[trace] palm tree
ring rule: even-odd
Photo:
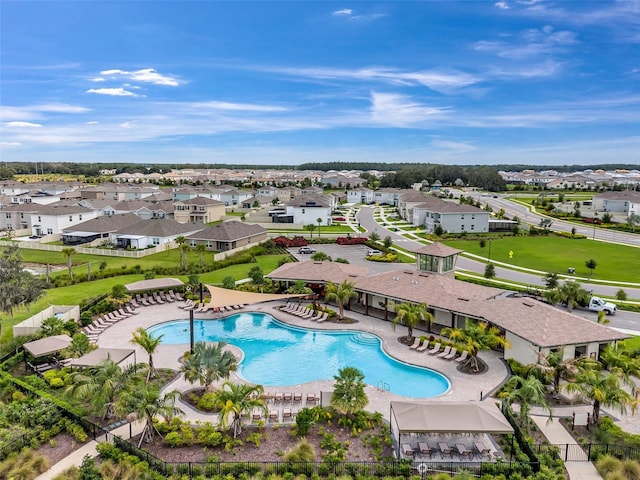
[[[265,402],[261,397],[263,390],[262,385],[236,384],[229,382],[225,382],[222,387],[215,395],[215,402],[219,409],[218,413],[220,425],[223,429],[232,429],[234,439],[242,432],[242,414],[252,412],[254,408],[258,408],[262,410],[266,416],[267,410]]]
[[[199,257],[199,264],[200,268],[203,268],[204,264],[203,255],[206,251],[206,247],[207,248],[205,244],[197,244],[195,247],[195,251],[198,253]]]
[[[72,262],[72,258],[71,260],[72,255],[76,253],[75,249],[70,247],[66,248],[63,248],[61,251],[62,254],[66,256],[67,263],[68,273],[70,280],[73,280]]]
[[[442,330],[442,334],[448,336],[451,340],[455,340],[465,344],[465,348],[469,353],[469,362],[475,372],[479,372],[478,356],[479,352],[485,350],[490,350],[499,347],[510,348],[510,343],[496,326],[489,326],[487,322],[472,323],[468,324],[466,328],[462,329],[458,328],[446,328]]]
[[[162,416],[167,422],[174,416],[183,413],[180,409],[175,406],[175,401],[180,396],[180,391],[174,390],[163,395],[158,387],[147,384],[142,384],[131,388],[123,389],[116,405],[117,411],[123,414],[134,414],[137,418],[146,420],[138,445],[139,448],[143,441],[152,442],[155,433],[160,434],[153,423],[153,419],[157,416]]]
[[[179,257],[179,266],[182,268],[184,264],[183,255],[184,253],[182,248],[181,247],[186,244],[187,240],[185,236],[180,235],[176,237],[174,241],[178,245]]]
[[[408,332],[407,340],[410,344],[413,339],[413,329],[422,322],[426,322],[429,329],[433,321],[433,315],[428,310],[428,306],[424,303],[418,304],[407,302],[401,304],[397,304],[394,308],[396,315],[393,321],[393,326],[394,330],[397,323],[400,322],[407,326]]]
[[[519,411],[520,422],[529,430],[529,413],[531,405],[538,405],[543,407],[551,416],[552,410],[545,397],[545,386],[540,379],[533,375],[530,375],[525,378],[515,375],[506,382],[503,391],[498,395],[502,399],[503,407],[512,411],[511,407],[513,403],[519,404],[520,412]]]
[[[318,224],[317,231],[318,229],[318,237],[320,237],[320,229],[322,221],[322,218],[318,217],[316,220],[316,221]]]
[[[313,238],[313,232],[315,228],[315,224],[313,223],[306,225],[303,227],[310,232],[310,238]]]
[[[614,372],[603,373],[590,369],[582,372],[577,376],[574,382],[568,383],[564,386],[567,391],[577,393],[593,402],[592,417],[593,424],[600,424],[600,407],[609,407],[617,410],[626,415],[627,407],[635,411],[638,401],[628,392],[622,387],[620,376]]]
[[[564,350],[560,349],[545,356],[543,353],[538,354],[538,363],[531,366],[532,370],[541,372],[549,379],[553,386],[554,394],[554,398],[558,398],[560,394],[560,384],[561,380],[571,381],[579,374],[582,369],[589,368],[597,368],[599,363],[583,356],[575,358],[564,358]]]
[[[149,370],[147,376],[147,382],[155,376],[156,372],[153,361],[153,356],[161,342],[163,335],[161,335],[155,338],[150,335],[143,327],[138,327],[132,334],[132,340],[129,342],[139,346],[148,354],[149,360]]]
[[[336,381],[330,403],[333,408],[342,413],[348,415],[356,413],[363,410],[368,403],[368,398],[365,391],[364,374],[356,368],[352,367],[345,367],[339,370],[339,374],[333,377]]]
[[[180,264],[182,269],[186,271],[187,269],[188,271],[188,253],[191,249],[189,245],[185,243],[179,246],[180,258]]]
[[[104,360],[97,367],[71,373],[71,384],[65,389],[65,394],[71,397],[81,399],[88,399],[95,413],[100,415],[104,418],[109,419],[115,417],[115,402],[119,392],[131,383],[140,383],[138,370],[134,371],[135,366],[124,369],[111,360]]]
[[[238,366],[237,359],[232,352],[223,350],[227,343],[221,341],[216,343],[197,342],[194,347],[194,353],[187,356],[180,370],[184,373],[185,379],[191,383],[199,382],[205,389],[205,391],[210,393],[214,391],[213,384],[216,380],[227,379],[232,371],[236,371]]]
[[[635,231],[636,225],[640,224],[640,215],[638,214],[633,213],[627,217],[627,224],[632,228],[632,232],[635,233]]]
[[[357,298],[358,294],[355,290],[355,284],[347,280],[345,280],[341,283],[337,284],[330,282],[327,285],[325,299],[327,302],[335,300],[339,308],[339,317],[341,321],[344,316],[344,306],[353,298]]]
[[[589,292],[581,287],[580,283],[573,281],[567,281],[558,289],[559,299],[564,303],[566,303],[568,311],[571,312],[575,307],[588,301],[590,296]]]
[[[631,389],[631,394],[636,395],[637,387],[632,378],[640,376],[640,358],[636,358],[630,357],[628,351],[618,348],[615,349],[609,346],[601,354],[600,359],[604,362],[606,369],[618,375]]]

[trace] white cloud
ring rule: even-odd
[[[170,76],[161,74],[152,68],[147,68],[134,71],[129,71],[118,69],[113,69],[101,71],[99,75],[110,77],[115,79],[121,77],[125,78],[132,81],[137,82],[149,83],[157,85],[172,86],[177,86],[181,83],[176,79]]]
[[[1,105],[2,111],[2,115],[4,119],[9,119],[19,121],[24,121],[28,120],[41,119],[44,117],[43,113],[65,113],[76,114],[90,112],[89,108],[73,105],[58,103],[53,103],[49,104],[43,104],[20,106],[21,107]]]
[[[134,93],[124,89],[124,88],[119,87],[117,88],[108,88],[90,89],[85,92],[88,93],[92,93],[104,95],[117,96],[139,96]]]
[[[43,126],[40,124],[22,121],[12,121],[14,122],[9,122],[5,124],[8,127],[15,127],[20,128],[24,127],[31,128],[38,128]]]
[[[432,146],[441,149],[449,151],[452,153],[465,153],[479,150],[476,146],[468,143],[437,139],[434,139],[431,143]]]
[[[89,121],[85,123],[88,125],[95,125],[101,123],[97,121]]]
[[[548,25],[540,29],[529,29],[521,32],[520,36],[509,42],[503,40],[499,41],[479,41],[475,43],[473,47],[476,51],[494,54],[501,58],[514,59],[520,59],[547,54],[554,54],[566,52],[569,46],[579,43],[577,36],[574,32],[564,30],[562,31],[554,31],[553,27]]]
[[[8,147],[15,146],[21,146],[22,144],[18,142],[0,142],[0,145]]]
[[[287,110],[286,108],[279,106],[238,103],[216,101],[211,101],[207,102],[198,102],[187,104],[197,109],[230,111],[261,112],[282,112]]]
[[[121,127],[127,129],[135,128],[136,126],[136,122],[134,121],[128,121],[120,124]]]
[[[379,124],[393,125],[399,127],[419,127],[426,120],[444,113],[446,109],[429,107],[411,100],[408,96],[397,94],[371,92],[371,114],[373,121]]]
[[[95,77],[97,78],[92,78],[91,81],[94,82],[105,82],[106,80],[105,78],[101,77]]]
[[[494,4],[494,6],[500,9],[504,9],[505,10],[510,8],[508,4],[507,3],[503,1],[499,1]]]
[[[476,76],[462,72],[433,70],[403,71],[389,67],[371,67],[356,69],[338,69],[327,67],[287,68],[256,67],[259,70],[268,71],[281,74],[318,79],[354,81],[374,81],[398,85],[409,86],[423,85],[433,90],[448,93],[455,89],[469,86],[482,80]]]
[[[333,16],[351,16],[353,11],[351,10],[353,9],[339,9],[341,10],[337,10],[332,13]]]

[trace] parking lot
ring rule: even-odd
[[[350,264],[366,267],[370,269],[372,273],[386,272],[401,269],[414,269],[414,265],[403,263],[388,263],[367,261],[365,258],[369,247],[365,245],[348,245],[326,244],[315,244],[309,245],[318,252],[323,252],[330,256],[334,261],[337,258],[343,258],[348,260]],[[299,254],[298,252],[300,247],[289,248],[290,254],[299,261],[304,261],[311,260],[312,254]]]

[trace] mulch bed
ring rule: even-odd
[[[243,445],[234,448],[232,452],[225,451],[224,447],[207,448],[200,446],[177,447],[173,448],[165,444],[162,439],[156,438],[152,444],[145,444],[141,446],[154,455],[168,462],[205,462],[207,458],[214,457],[223,462],[260,461],[282,461],[281,454],[296,445],[299,440],[292,432],[291,428],[287,426],[273,427],[267,426],[262,428],[262,437],[259,448],[254,443],[245,441],[248,435],[257,431],[257,428],[244,428],[239,438],[243,441]],[[362,438],[365,433],[375,434],[376,430],[364,432],[355,437],[351,436],[349,430],[335,426],[324,425],[324,431],[334,434],[343,444],[348,440],[347,461],[373,461],[374,459],[368,447],[363,445]],[[314,427],[305,438],[315,447],[317,461],[321,460],[322,451],[319,445],[322,437],[318,432],[319,427]],[[383,454],[388,456],[392,455],[392,448],[388,447]],[[134,438],[136,445],[138,439]],[[379,429],[385,429],[382,425]]]
[[[50,465],[54,465],[86,443],[78,443],[71,434],[61,433],[51,440],[55,442],[53,447],[51,441],[41,444],[36,451],[46,457]]]

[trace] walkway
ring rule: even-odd
[[[565,461],[565,467],[571,480],[602,480],[594,465],[590,462],[582,449],[556,417],[550,419],[546,416],[531,415],[531,418],[550,443],[556,445],[576,445],[571,451],[576,460]]]

